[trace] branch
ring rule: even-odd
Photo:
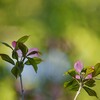
[[[22,80],[22,75],[20,73],[20,78],[21,90],[22,100],[24,100],[24,92]]]
[[[79,95],[81,90],[83,86],[81,82],[80,85],[80,86],[74,98],[74,100],[76,100],[78,96]]]

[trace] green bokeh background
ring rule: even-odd
[[[36,75],[34,71],[33,72],[33,77],[32,75],[33,79],[35,74],[35,81],[33,82],[25,82],[26,76],[24,77],[25,91],[25,96],[26,100],[73,100],[75,93],[76,92],[70,92],[70,91],[63,88],[63,83],[67,80],[62,78],[55,81],[54,82],[55,78],[50,78],[45,76],[47,75],[48,77],[48,69],[52,68],[53,72],[57,74],[53,76],[56,77],[61,70],[63,74],[67,69],[68,69],[72,68],[75,61],[80,60],[84,62],[84,66],[92,66],[99,62],[100,62],[100,0],[0,0],[0,41],[3,41],[9,43],[10,45],[12,41],[17,39],[25,35],[30,35],[30,37],[26,44],[29,48],[33,47],[37,47],[42,53],[43,63],[39,65],[40,70]],[[0,100],[20,100],[20,89],[19,80],[14,78],[10,72],[10,70],[13,66],[9,65],[11,64],[6,63],[0,59]],[[83,89],[80,95],[79,94],[78,100],[97,100],[97,98],[88,96]],[[8,48],[1,44],[0,45],[0,53],[6,53],[11,54],[11,52]],[[97,80],[97,84],[94,89],[97,93],[99,98],[100,98],[99,90],[100,86],[99,87],[100,82],[98,81]],[[41,70],[46,73],[41,75],[43,75],[41,80],[38,77],[38,81],[37,82],[37,78],[40,72],[41,74]],[[27,73],[24,75],[27,75],[27,79],[30,77]],[[54,69],[50,66],[55,66],[53,65],[57,66]],[[56,64],[59,63],[59,66]]]

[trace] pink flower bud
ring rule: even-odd
[[[75,76],[76,79],[80,79],[80,76],[78,75]]]
[[[79,61],[77,61],[74,65],[75,70],[79,73],[81,72],[83,68],[83,64]]]
[[[88,74],[85,79],[92,79],[92,73],[90,74]]]
[[[12,44],[12,45],[15,49],[16,45],[16,41],[13,41]]]

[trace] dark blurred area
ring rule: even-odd
[[[71,77],[64,76],[64,73],[69,69],[73,68],[73,65],[76,60],[81,60],[84,64],[84,66],[92,66],[99,62],[100,62],[100,6],[100,0],[0,0],[0,41],[6,42],[10,44],[11,46],[11,42],[25,35],[30,35],[30,37],[26,44],[29,48],[35,47],[40,49],[39,50],[43,53],[41,57],[43,61],[38,67],[38,73],[36,74],[31,66],[25,66],[25,68],[23,74],[23,80],[25,92],[25,100],[73,100],[75,93],[76,92],[71,92],[63,87],[63,83],[68,79]],[[21,100],[21,97],[19,79],[16,80],[10,71],[13,66],[7,63],[6,63],[0,59],[0,100]],[[78,100],[97,100],[97,98],[88,96],[84,91],[83,89],[80,95],[79,94]],[[6,53],[10,55],[11,51],[6,47],[4,45],[0,44],[0,53]],[[100,82],[98,81],[97,80],[97,84],[94,88],[98,95],[99,98],[100,96],[99,91],[100,93],[99,87],[98,89]]]

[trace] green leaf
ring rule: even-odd
[[[16,51],[17,50],[13,50],[12,53],[12,58],[16,59],[17,61],[18,59],[18,55]]]
[[[11,71],[13,75],[14,75],[17,79],[22,72],[24,67],[24,66],[22,62],[17,62],[15,66],[13,67]]]
[[[24,65],[22,61],[21,61],[19,62],[18,63],[18,67],[20,71],[20,75],[22,73],[24,66]]]
[[[11,71],[12,74],[17,78],[18,77],[20,72],[19,71],[18,67],[13,67]]]
[[[69,69],[68,74],[73,77],[76,75],[76,71],[73,69],[71,70],[70,71]]]
[[[79,86],[78,82],[74,79],[71,80],[64,83],[64,87],[74,91],[77,91],[79,87]]]
[[[10,48],[13,50],[13,48],[8,44],[4,42],[1,42],[1,43]]]
[[[97,63],[94,67],[94,71],[92,75],[94,77],[100,74],[100,63]]]
[[[31,65],[28,59],[25,63],[27,65]]]
[[[35,57],[31,59],[34,59],[35,63],[38,64],[42,62],[42,59],[37,57]],[[30,65],[30,63],[28,59],[25,63],[26,65]]]
[[[36,63],[34,59],[30,58],[27,57],[30,64],[31,65],[32,65],[36,73],[37,73],[38,68]]]
[[[28,39],[30,37],[26,35],[27,36],[24,36],[18,39],[17,42],[25,43]]]
[[[38,64],[42,62],[43,60],[40,58],[36,57],[32,58],[35,60],[36,64]]]
[[[95,86],[94,82],[95,84],[95,80],[91,79],[89,81],[88,79],[85,83],[85,85],[90,86],[88,87],[92,87]]]
[[[11,63],[11,64],[15,65],[14,61],[6,54],[0,54],[1,58],[7,62]]]
[[[71,69],[67,71],[63,74],[65,75],[69,75],[68,74],[72,76],[75,76],[76,73],[74,69]]]
[[[64,88],[70,87],[73,83],[73,79],[69,81],[66,81],[64,84]]]
[[[22,52],[22,53],[25,58],[27,51],[28,53],[28,48],[26,47],[27,46],[22,43],[18,43],[18,47]]]
[[[96,96],[98,99],[96,92],[93,90],[85,86],[83,87],[84,89],[88,94],[88,95],[92,96]]]

